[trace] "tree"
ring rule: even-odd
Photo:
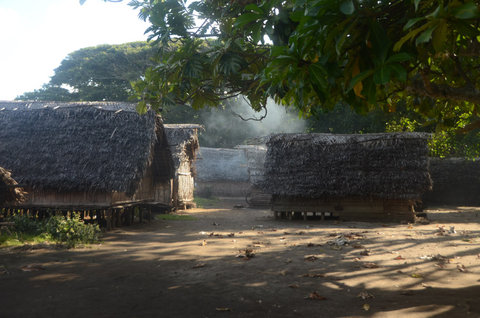
[[[466,131],[480,127],[480,123],[477,105],[480,101],[480,41],[480,13],[478,0],[389,0],[317,0],[313,1],[255,0],[215,0],[187,2],[180,0],[133,0],[130,5],[140,10],[140,17],[150,22],[150,39],[161,45],[156,65],[147,70],[144,78],[133,86],[140,100],[158,106],[189,102],[194,108],[217,105],[227,98],[240,95],[246,96],[254,109],[259,110],[265,106],[268,96],[281,104],[294,106],[306,117],[334,108],[339,101],[345,102],[359,113],[381,108],[386,112],[395,112],[398,104],[406,105],[407,109],[422,115],[426,125],[437,124],[438,128],[461,127]]]
[[[91,101],[105,100],[114,101],[127,101],[132,92],[130,82],[140,79],[148,67],[154,65],[152,61],[156,49],[145,42],[134,42],[118,45],[102,45],[80,49],[69,54],[55,70],[50,82],[44,85],[41,89],[25,93],[16,99],[70,101],[76,100]]]

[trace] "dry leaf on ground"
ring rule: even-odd
[[[457,268],[460,272],[468,272],[468,271],[464,265],[463,264],[459,264],[458,263]]]
[[[365,256],[369,256],[370,254],[370,250],[366,249],[362,251],[361,250],[360,255]]]
[[[305,298],[305,299],[316,300],[326,300],[327,298],[318,294],[319,293],[315,291],[311,293],[306,297]]]
[[[363,266],[365,268],[374,269],[372,268],[377,268],[380,266],[375,263],[371,262],[366,262],[368,263],[364,263]]]
[[[29,265],[28,265],[21,267],[21,270],[26,272],[30,272],[39,271],[45,270],[45,269],[42,265],[36,264],[31,264]]]
[[[223,312],[231,311],[231,309],[227,307],[218,307],[217,306],[216,311]]]
[[[364,300],[374,298],[374,295],[370,293],[366,290],[365,290],[361,292],[360,292],[357,297],[362,298]]]
[[[318,257],[314,255],[306,255],[305,257],[304,255],[304,260],[307,261],[314,261],[318,259]]]
[[[307,273],[300,276],[302,277],[317,278],[321,277],[325,277],[325,274],[317,273]]]

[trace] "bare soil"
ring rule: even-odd
[[[480,208],[454,207],[427,210],[429,224],[388,224],[355,222],[274,220],[271,211],[232,207],[239,201],[223,200],[213,207],[179,212],[194,216],[194,220],[157,220],[149,223],[116,229],[105,234],[102,244],[72,249],[65,249],[42,245],[0,249],[0,317],[281,317],[480,317]]]

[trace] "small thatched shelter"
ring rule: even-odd
[[[23,201],[25,193],[23,191],[18,185],[18,183],[11,177],[11,173],[4,168],[0,167],[0,208],[6,206],[10,206],[15,205]]]
[[[423,193],[431,188],[431,181],[428,169],[428,152],[427,143],[429,135],[420,133],[392,133],[386,134],[344,135],[320,134],[282,134],[272,136],[267,144],[268,149],[265,164],[265,178],[262,186],[265,191],[273,195],[272,208],[277,215],[297,213],[307,217],[309,213],[318,213],[337,216],[343,219],[368,220],[412,220],[414,216],[413,207],[414,201],[419,199]]]
[[[13,177],[29,192],[22,206],[26,208],[85,209],[93,210],[142,205],[151,205],[169,207],[174,206],[173,182],[178,159],[178,155],[172,156],[170,144],[167,140],[161,119],[152,110],[141,116],[135,111],[135,104],[112,102],[90,102],[68,103],[38,102],[0,102],[0,165],[11,171]],[[169,136],[176,135],[170,129]],[[178,133],[183,134],[183,128]]]
[[[194,199],[194,179],[196,175],[195,162],[199,147],[198,136],[198,131],[203,129],[203,126],[194,124],[165,124],[164,129],[170,152],[172,156],[175,173],[173,181],[173,200],[176,206],[187,208],[195,206]]]
[[[452,158],[430,158],[430,165],[429,169],[433,183],[433,191],[425,193],[422,199],[425,205],[451,205],[476,206],[480,205],[480,159]]]

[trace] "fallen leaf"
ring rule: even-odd
[[[21,267],[22,272],[23,271],[28,272],[41,271],[46,269],[41,265],[37,264],[30,264],[32,265],[28,265]]]
[[[305,296],[305,299],[316,300],[326,300],[327,298],[323,296],[322,296],[315,291],[315,292],[310,293],[306,298]]]
[[[457,268],[460,272],[468,272],[468,271],[464,265],[463,264],[459,264],[458,263]]]
[[[360,244],[355,244],[351,246],[354,247],[352,248],[359,249],[364,248],[364,246]]]
[[[363,309],[366,311],[369,311],[370,307],[370,305],[366,303],[363,305]]]
[[[316,245],[313,243],[309,243],[308,242],[307,247],[313,247]]]
[[[195,268],[193,269],[198,268],[202,268],[206,266],[206,264],[204,263],[197,263],[199,264],[195,264],[192,268]]]
[[[307,273],[300,276],[303,277],[307,277],[312,278],[325,277],[325,275],[320,273]]]
[[[364,300],[374,298],[374,295],[370,293],[366,290],[365,290],[361,292],[360,292],[357,297],[359,297],[363,299]]]
[[[231,311],[231,309],[227,307],[218,307],[217,306],[216,311],[223,312]]]
[[[365,268],[374,269],[372,268],[377,268],[380,266],[375,263],[371,262],[366,262],[368,263],[364,263],[363,266]]]
[[[314,261],[318,259],[318,257],[314,255],[306,255],[305,257],[304,255],[304,260],[307,261]]]
[[[353,260],[356,262],[359,262],[361,259],[357,257],[356,256]]]
[[[410,277],[415,278],[423,278],[423,275],[418,273],[414,273],[410,275],[412,276]]]
[[[395,256],[394,260],[405,260],[405,258],[404,258],[400,255],[396,257]]]
[[[0,266],[0,275],[9,274],[8,270],[3,266]]]
[[[367,249],[366,249],[362,251],[361,250],[360,255],[365,256],[369,256],[370,255],[370,251]]]
[[[201,245],[202,246],[206,246],[207,245],[207,241],[205,240],[204,239]]]
[[[235,233],[231,233],[226,236],[230,237],[234,237],[235,235]]]

